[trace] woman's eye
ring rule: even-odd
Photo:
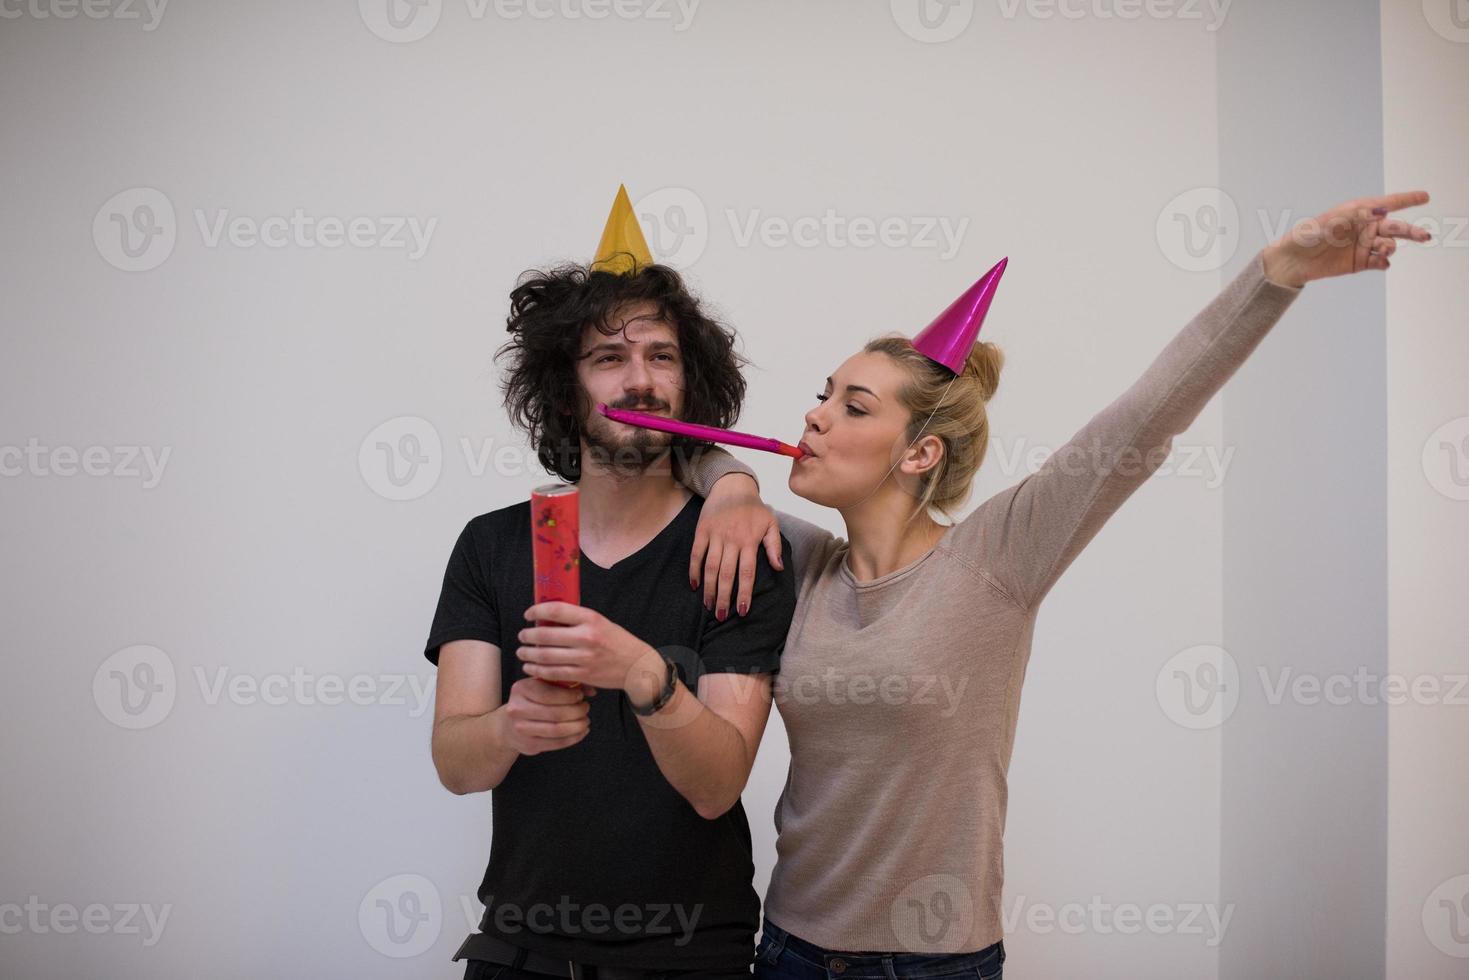
[[[868,413],[857,409],[852,405],[845,406],[849,416],[856,417],[864,415]],[[820,403],[825,401],[831,396],[824,394],[817,394],[816,398]]]

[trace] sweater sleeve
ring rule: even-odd
[[[722,477],[731,473],[742,473],[751,477],[759,486],[755,471],[725,450],[714,444],[709,444],[701,447],[687,458],[680,453],[674,452],[675,477],[680,483],[699,496],[707,499],[715,483]]]
[[[1174,437],[1187,429],[1205,406],[1259,344],[1303,289],[1275,283],[1264,275],[1263,250],[1170,341],[1143,374],[1128,390],[1097,414],[1034,473],[988,499],[959,524],[953,544],[955,550],[976,560],[1022,607],[1034,608],[1115,511],[1167,458]]]
[[[845,543],[845,539],[837,536],[824,528],[784,512],[776,511],[777,519],[782,533],[791,544],[792,568],[796,577],[797,597],[801,597],[826,565],[829,557]]]

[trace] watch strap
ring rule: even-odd
[[[663,708],[671,699],[674,693],[677,681],[677,673],[674,663],[665,657],[662,661],[666,664],[667,674],[663,688],[655,699],[650,705],[641,708],[629,698],[629,704],[634,714],[644,717],[651,716]]]

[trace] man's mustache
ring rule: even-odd
[[[636,400],[632,401],[621,400],[616,402],[610,403],[610,407],[621,410],[644,411],[654,411],[666,409],[668,407],[666,403],[659,402],[651,403],[644,403]]]

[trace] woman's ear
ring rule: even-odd
[[[902,472],[916,476],[921,475],[933,469],[942,461],[944,451],[943,440],[939,437],[931,434],[922,436],[907,451],[901,466]]]

